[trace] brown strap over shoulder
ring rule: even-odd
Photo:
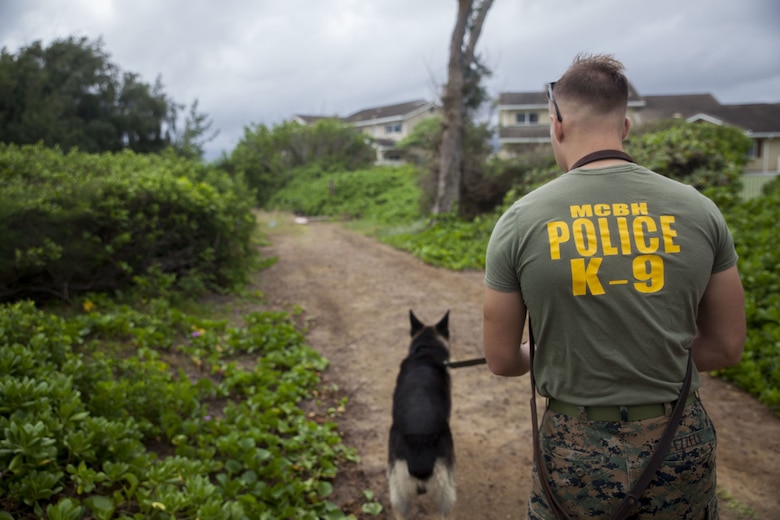
[[[531,402],[532,431],[534,449],[533,458],[543,490],[548,502],[555,512],[556,517],[563,519],[568,519],[569,517],[555,496],[550,486],[550,481],[546,467],[542,458],[539,436],[539,432],[536,401],[536,387],[534,375],[534,360],[535,342],[531,323],[529,317],[529,325],[530,371],[530,376],[532,389],[531,396]]]
[[[575,162],[570,169],[571,170],[578,168],[592,162],[608,159],[619,159],[634,163],[635,161],[627,154],[620,150],[600,150],[586,155]]]

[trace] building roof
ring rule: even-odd
[[[711,113],[715,110],[719,109],[722,105],[710,94],[686,94],[682,95],[658,95],[644,96],[645,105],[638,114],[639,123],[673,118],[687,118],[699,113]]]
[[[526,106],[547,105],[547,97],[545,92],[507,92],[499,94],[498,105]]]
[[[542,105],[546,106],[547,102],[546,85],[543,89],[537,92],[511,92],[499,93],[498,105],[525,106],[537,106]],[[642,98],[637,92],[631,83],[629,83],[629,97],[628,99],[629,107],[637,104],[642,104]]]
[[[688,118],[705,119],[701,116],[711,116],[724,123],[739,127],[752,134],[767,134],[780,135],[780,103],[757,103],[753,104],[722,105],[716,109],[705,112],[700,112]]]
[[[378,145],[382,147],[386,147],[393,148],[398,144],[397,141],[391,139],[381,138],[376,138],[372,141],[377,145]]]
[[[337,116],[308,115],[296,114],[293,119],[298,122],[302,124],[307,125],[312,124],[320,120],[331,119],[339,120],[342,119]]]
[[[399,119],[411,113],[425,108],[432,105],[424,100],[416,100],[407,102],[364,109],[344,118],[345,122],[354,123],[380,119],[397,118]]]

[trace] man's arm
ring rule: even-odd
[[[719,369],[738,363],[743,352],[746,335],[746,323],[744,305],[744,292],[737,268],[735,266],[724,271],[712,275],[699,304],[697,322],[697,332],[692,345],[693,358],[699,371],[707,371]]]
[[[486,287],[483,305],[483,349],[487,362],[488,367],[494,374],[504,376],[519,376],[528,372],[530,368],[530,356],[528,343],[522,343],[523,331],[527,310],[520,292],[501,292]]]

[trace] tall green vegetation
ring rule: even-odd
[[[252,194],[239,178],[231,178],[223,171],[172,155],[138,155],[129,151],[118,154],[95,155],[72,151],[68,154],[39,145],[29,146],[0,145],[0,301],[24,298],[67,300],[82,292],[123,290],[132,285],[135,278],[153,272],[174,277],[177,285],[191,290],[232,288],[245,281],[255,256],[251,241],[255,226]]]
[[[271,197],[299,175],[299,168],[305,168],[307,179],[316,178],[337,171],[349,171],[366,167],[374,162],[375,154],[368,137],[353,127],[334,119],[322,119],[311,125],[303,125],[289,120],[270,128],[262,124],[245,128],[244,136],[223,164],[225,168],[244,177],[251,188],[255,190],[258,205],[263,206]]]
[[[41,142],[50,147],[58,146],[66,151],[76,148],[82,151],[95,153],[128,149],[140,153],[159,152],[171,146],[179,153],[190,158],[200,158],[203,154],[203,145],[216,135],[210,134],[211,120],[204,114],[199,112],[197,100],[192,103],[182,125],[179,119],[184,106],[171,99],[165,92],[160,77],[151,85],[143,81],[136,73],[123,71],[112,62],[101,41],[70,37],[54,41],[46,48],[40,40],[20,49],[14,54],[4,47],[0,55],[0,143],[33,144]]]

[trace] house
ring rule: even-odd
[[[356,112],[346,117],[299,115],[294,116],[293,120],[302,124],[312,124],[320,119],[335,118],[345,123],[353,125],[365,134],[371,137],[374,146],[377,151],[377,164],[398,163],[403,161],[402,153],[394,147],[399,141],[410,134],[412,130],[420,121],[441,113],[440,107],[423,99],[406,102],[369,108]]]
[[[548,147],[550,143],[549,128],[550,123],[546,90],[541,90],[537,92],[518,92],[500,93],[497,104],[498,120],[498,137],[500,148],[499,154],[504,156],[519,155],[541,146]],[[630,110],[643,107],[645,103],[636,92],[633,86],[629,86],[629,96],[628,105]]]
[[[760,186],[780,173],[780,103],[768,104],[722,104],[710,94],[658,95],[640,96],[633,86],[629,85],[628,115],[634,126],[671,118],[683,118],[690,122],[700,121],[718,125],[727,124],[741,128],[753,140],[754,146],[750,153],[751,158],[745,169],[744,181],[748,192],[758,190]],[[498,137],[501,155],[508,156],[523,154],[539,147],[548,147],[550,142],[549,131],[550,122],[546,92],[542,89],[538,92],[511,92],[498,94]]]

